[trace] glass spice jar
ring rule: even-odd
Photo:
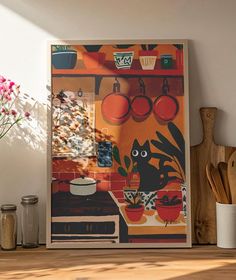
[[[38,197],[35,195],[26,195],[28,196],[23,196],[21,200],[22,210],[21,220],[22,240],[22,247],[25,248],[34,248],[38,247],[39,243],[39,226],[38,205]]]
[[[4,250],[14,250],[16,249],[17,241],[17,222],[16,209],[17,209],[16,205],[10,204],[5,204],[1,206],[0,229],[1,229],[1,249]]]

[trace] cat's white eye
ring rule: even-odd
[[[142,152],[141,150],[141,156],[143,157],[147,157],[147,151],[143,150]]]
[[[132,156],[137,157],[139,153],[138,150],[132,150]]]

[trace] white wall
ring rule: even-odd
[[[32,111],[33,121],[23,130],[15,130],[0,142],[0,204],[8,202],[16,203],[20,206],[19,202],[22,195],[34,193],[39,195],[41,224],[40,237],[41,242],[45,241],[46,168],[46,107],[47,93],[46,89],[47,77],[47,51],[46,40],[51,39],[152,39],[173,38],[190,39],[189,55],[190,61],[190,112],[191,144],[197,144],[201,139],[201,129],[198,111],[200,106],[217,106],[220,110],[217,121],[216,138],[217,142],[230,145],[236,145],[236,131],[235,127],[236,115],[236,103],[235,99],[236,87],[235,71],[236,59],[236,37],[234,32],[236,24],[236,1],[232,0],[121,0],[101,0],[97,1],[87,0],[43,0],[39,1],[25,0],[0,0],[0,74],[7,76],[20,84],[23,92],[27,92],[32,98],[30,103],[35,105]]]

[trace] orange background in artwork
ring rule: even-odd
[[[140,145],[143,145],[146,140],[149,140],[152,153],[153,152],[157,152],[157,149],[151,144],[150,140],[157,139],[156,132],[157,131],[161,132],[164,135],[173,143],[173,140],[168,132],[167,126],[159,123],[156,119],[154,113],[151,113],[149,117],[145,120],[141,122],[138,122],[133,119],[132,116],[125,122],[121,125],[112,125],[107,122],[103,117],[101,111],[101,101],[96,101],[96,128],[100,130],[108,130],[108,135],[112,135],[114,141],[117,145],[120,151],[121,159],[126,155],[130,156],[130,152],[133,144],[134,139],[137,138]],[[184,116],[183,115],[183,97],[178,96],[180,97],[176,97],[178,101],[180,109],[174,121],[178,128],[182,131],[184,130],[183,123]],[[115,161],[111,170],[115,171],[117,167]],[[95,166],[93,167],[97,170]],[[152,161],[155,162],[155,159]]]
[[[122,158],[126,155],[130,156],[130,152],[134,139],[137,138],[141,146],[146,140],[157,139],[156,131],[158,131],[165,135],[169,140],[173,142],[173,140],[168,132],[167,125],[160,124],[156,119],[153,113],[145,120],[141,122],[137,122],[131,117],[121,125],[111,125],[102,117],[101,108],[102,99],[108,94],[112,92],[112,87],[116,77],[104,77],[101,82],[99,93],[99,95],[95,96],[96,112],[96,120],[95,125],[96,129],[102,131],[105,140],[107,135],[111,136],[111,141],[118,146]],[[84,92],[90,92],[95,95],[95,81],[93,77],[54,77],[52,80],[53,93],[58,93],[61,89],[75,91],[82,87]],[[57,161],[53,162],[53,172],[70,172],[68,171],[80,172],[85,169],[90,171],[101,172],[117,172],[117,164],[113,159],[113,166],[110,168],[104,168],[98,167],[94,159],[87,159],[86,168],[76,161]],[[169,94],[173,96],[178,100],[179,106],[179,112],[173,121],[182,132],[184,135],[184,105],[183,86],[181,78],[170,78],[168,80],[170,86],[170,90]],[[162,94],[161,90],[163,78],[157,77],[151,78],[143,77],[146,87],[146,95],[150,97],[153,101]],[[121,87],[121,92],[132,99],[135,96],[140,94],[138,78],[131,78],[127,79],[118,77]],[[127,49],[117,49],[110,45],[104,46],[98,52],[106,52],[106,60],[114,61],[113,52],[120,51],[127,51],[131,50],[135,52],[134,59],[138,59],[138,52],[142,49],[140,45],[136,45]],[[158,50],[158,58],[163,54],[171,54],[175,60],[176,48],[171,45],[160,44],[156,49]],[[86,51],[83,46],[76,45],[72,47],[78,51],[78,57],[77,68],[79,64],[83,66],[82,58],[83,59],[82,53]],[[150,142],[151,152],[157,152],[157,149]],[[150,161],[153,165],[158,166],[157,158]]]

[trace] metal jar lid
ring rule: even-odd
[[[26,195],[28,196],[23,196],[21,199],[21,204],[36,204],[38,201],[38,196],[34,195]]]
[[[1,211],[5,212],[8,211],[16,211],[17,207],[16,205],[12,204],[3,204],[5,205],[1,205]]]

